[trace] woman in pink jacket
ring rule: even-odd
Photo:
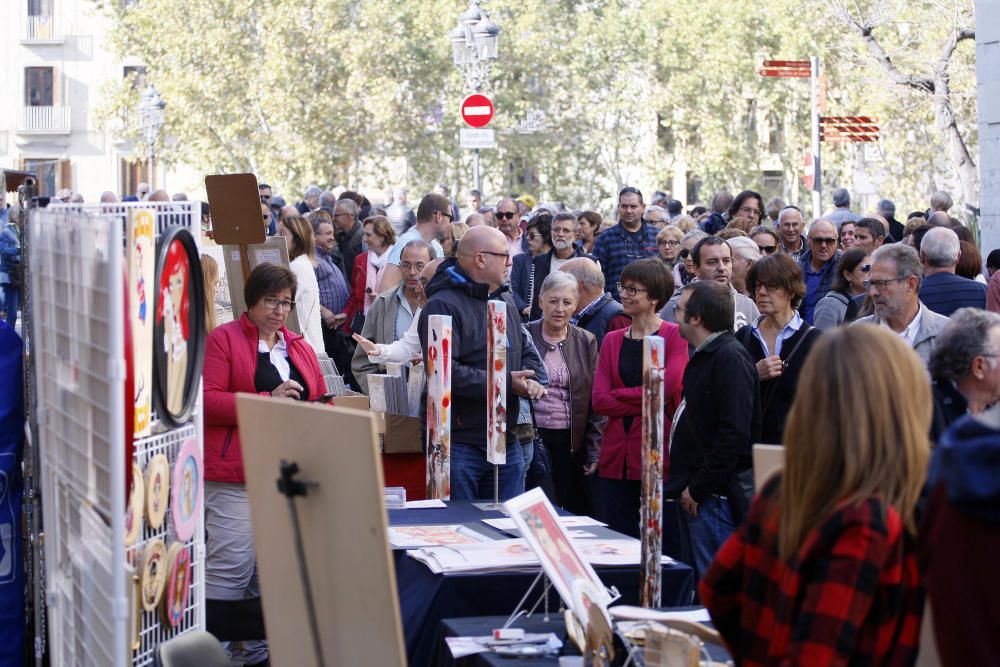
[[[206,561],[205,590],[209,615],[224,619],[234,615],[226,604],[260,596],[255,554],[236,413],[236,395],[241,392],[263,394],[294,400],[316,400],[325,394],[325,384],[314,351],[301,335],[290,332],[284,327],[288,314],[296,306],[293,299],[297,286],[295,275],[287,268],[271,264],[261,264],[246,279],[244,290],[247,312],[238,319],[214,329],[207,338],[204,366],[205,496]],[[246,665],[262,664],[268,660],[266,641],[243,641]]]
[[[681,384],[688,357],[688,344],[681,338],[678,326],[662,320],[656,315],[673,293],[673,277],[663,262],[654,257],[633,261],[622,272],[618,286],[624,314],[633,318],[630,328],[607,332],[602,343],[592,391],[593,411],[609,418],[603,434],[598,464],[600,479],[600,501],[603,505],[603,518],[613,530],[629,535],[639,537],[642,462],[641,443],[643,337],[655,334],[665,339],[665,387],[664,416],[665,442],[674,413],[681,400]]]

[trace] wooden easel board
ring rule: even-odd
[[[219,245],[230,244],[241,245],[262,243],[266,236],[266,226],[262,224],[261,205],[258,185],[255,175],[248,173],[237,174],[207,175],[205,181],[212,219],[213,237]]]
[[[753,444],[752,457],[754,474],[755,488],[758,492],[773,474],[783,468],[784,462],[784,447],[780,445],[762,444]]]
[[[296,502],[325,662],[331,666],[366,665],[401,667],[406,663],[394,569],[387,536],[387,518],[382,496],[383,480],[372,415],[365,411],[241,394],[236,401],[267,633],[273,665],[316,666],[299,566],[294,547],[294,532],[287,500],[276,487],[281,460],[297,462],[301,470],[296,480],[317,482]]]
[[[224,269],[228,278],[227,282],[232,310],[233,318],[237,318],[247,310],[244,295],[245,282],[242,271],[243,260],[241,247],[236,245],[223,245],[222,250],[224,261]],[[290,268],[286,239],[280,235],[266,238],[262,243],[244,246],[250,272],[261,263],[270,263]],[[296,311],[292,310],[288,314],[285,325],[290,331],[302,333]]]

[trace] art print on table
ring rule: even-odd
[[[487,334],[487,462],[496,465],[506,465],[507,397],[507,303],[497,300],[489,300],[487,304],[488,327]]]
[[[592,592],[587,598],[587,605],[596,603],[604,607],[611,601],[606,589],[594,570],[579,552],[561,523],[553,507],[540,488],[535,488],[504,503],[505,508],[540,561],[544,570],[568,608],[572,610],[585,628],[590,611],[584,605],[582,596],[573,592],[582,589]]]
[[[199,389],[205,334],[204,319],[205,299],[202,270],[195,241],[186,228],[172,227],[161,236],[158,251],[156,281],[156,307],[154,331],[154,360],[156,409],[161,420],[172,426],[178,426],[190,418]]]

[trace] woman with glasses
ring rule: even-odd
[[[287,268],[272,264],[261,264],[250,273],[243,287],[247,311],[237,319],[215,328],[207,337],[203,370],[204,392],[205,531],[206,543],[205,596],[210,601],[237,602],[260,596],[236,409],[236,394],[247,393],[302,401],[319,399],[325,394],[325,383],[314,351],[302,336],[288,330],[285,326],[288,315],[296,305],[294,298],[298,286],[295,274]],[[248,640],[244,645],[246,664],[260,664],[268,659],[266,642]],[[209,605],[228,616],[224,606]]]
[[[608,417],[601,444],[598,465],[603,512],[600,517],[614,530],[638,538],[642,463],[641,448],[642,380],[643,340],[645,336],[658,335],[665,340],[665,371],[664,424],[670,424],[681,397],[681,384],[688,357],[687,343],[681,338],[678,325],[662,321],[657,314],[673,293],[673,279],[659,258],[646,258],[632,262],[623,269],[618,286],[623,312],[633,320],[630,327],[606,333],[602,343],[593,385],[592,402],[594,412]]]
[[[723,544],[699,585],[700,597],[737,665],[913,665],[917,657],[924,599],[916,544],[918,503],[922,495],[930,458],[929,432],[933,405],[927,374],[917,355],[902,337],[875,326],[841,328],[823,335],[801,373],[806,390],[797,395],[785,430],[783,468],[766,482],[753,502],[745,523]],[[950,559],[947,567],[960,568],[963,564]],[[852,363],[830,363],[849,358]]]
[[[468,225],[463,222],[451,222],[445,229],[440,240],[444,253],[444,257],[452,257],[456,256],[458,244],[460,240],[469,229]]]
[[[700,229],[696,229],[685,233],[681,240],[681,248],[678,254],[678,261],[674,263],[672,275],[673,283],[678,289],[688,284],[696,277],[696,269],[692,255],[692,251],[697,242],[709,235]]]
[[[530,252],[514,255],[509,276],[512,295],[522,317],[527,318],[533,309],[532,299],[535,292],[534,283],[533,258],[548,252],[552,249],[551,227],[552,215],[547,211],[543,210],[530,219],[526,226],[525,232]]]
[[[659,253],[659,257],[667,266],[672,271],[681,251],[681,244],[684,234],[678,227],[668,225],[659,231],[656,238],[657,245]]]
[[[735,197],[728,211],[728,220],[734,220],[739,217],[745,217],[750,219],[754,225],[760,224],[764,211],[764,206],[762,196],[757,192],[748,190],[744,190]]]
[[[756,244],[762,256],[766,256],[777,252],[779,248],[779,238],[777,233],[773,227],[761,225],[751,230],[750,237]]]
[[[288,249],[289,267],[296,276],[298,287],[296,295],[296,313],[299,325],[307,341],[313,348],[316,354],[325,353],[322,329],[321,311],[319,299],[319,287],[315,272],[317,262],[314,237],[311,225],[303,216],[299,215],[280,220],[278,226],[278,234],[285,238]]]
[[[852,247],[843,253],[838,265],[832,288],[817,304],[814,314],[814,326],[821,330],[829,330],[839,325],[855,321],[859,315],[859,304],[857,298],[867,292],[864,283],[867,279],[871,266],[871,257],[863,247]]]
[[[747,275],[747,287],[761,313],[761,317],[737,331],[736,337],[743,345],[756,365],[758,375],[761,412],[761,443],[781,444],[786,418],[794,398],[800,372],[820,332],[803,320],[798,310],[806,291],[801,267],[786,254],[777,253],[763,258],[752,266]]]

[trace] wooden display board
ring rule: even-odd
[[[287,244],[283,236],[274,236],[265,239],[262,243],[243,246],[235,245],[222,245],[223,267],[226,274],[233,319],[239,318],[247,309],[244,297],[244,286],[243,263],[246,258],[248,273],[262,263],[271,263],[290,268]],[[302,333],[295,309],[288,312],[285,325],[291,332]]]
[[[487,304],[488,325],[487,330],[487,462],[496,465],[506,465],[507,397],[507,303],[500,300],[489,300]]]
[[[308,609],[295,547],[295,535],[287,499],[276,488],[282,460],[299,464],[298,480],[306,483],[306,495],[295,499],[323,655],[326,665],[359,665],[402,666],[406,663],[394,569],[387,536],[387,517],[382,496],[383,480],[372,415],[364,411],[242,394],[237,397],[237,410],[255,539],[264,613],[272,665],[318,666],[311,638]]]

